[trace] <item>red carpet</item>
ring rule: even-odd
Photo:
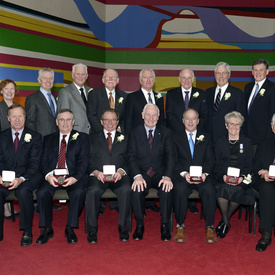
[[[1,274],[126,274],[247,274],[274,274],[275,244],[271,245],[264,253],[256,252],[255,247],[260,236],[258,231],[256,237],[248,233],[248,222],[244,221],[244,213],[241,221],[237,219],[237,212],[231,220],[231,229],[225,239],[219,239],[216,244],[205,244],[204,221],[200,220],[199,215],[187,214],[186,223],[186,242],[182,244],[172,241],[166,242],[160,241],[160,218],[158,213],[148,211],[145,220],[145,228],[144,241],[134,241],[131,233],[129,242],[119,242],[117,225],[118,215],[116,211],[105,210],[104,215],[99,217],[98,243],[94,245],[88,244],[84,230],[84,212],[80,218],[80,227],[75,231],[78,237],[78,243],[69,245],[64,236],[64,230],[66,222],[67,207],[62,204],[62,210],[54,211],[54,220],[53,225],[55,237],[44,245],[33,245],[26,248],[20,248],[20,241],[23,232],[18,230],[18,217],[15,223],[5,220],[4,227],[4,240],[0,242]],[[39,215],[34,214],[34,244],[39,234],[38,221]],[[220,214],[217,209],[215,225],[219,222]],[[136,226],[133,221],[133,231]]]

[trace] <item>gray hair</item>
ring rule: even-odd
[[[191,73],[193,80],[195,76],[194,73],[194,71],[188,68],[185,68],[183,69],[179,72],[179,77],[181,77],[181,73],[185,70],[189,70]]]
[[[183,113],[183,120],[186,112],[191,110],[195,112],[198,119],[199,119],[199,115],[198,111],[192,108],[187,108]]]
[[[154,70],[149,68],[144,68],[146,69],[142,69],[139,74],[139,80],[143,79],[142,78],[142,75],[144,71],[148,70],[152,72],[154,80],[155,78],[155,74]]]
[[[108,70],[111,70],[115,72],[117,78],[119,78],[118,72],[114,69],[109,68],[107,69],[103,72],[103,77],[104,79]]]
[[[81,67],[85,69],[86,74],[88,74],[88,69],[86,65],[82,63],[76,63],[78,64],[74,64],[72,67],[72,73],[74,74],[77,67]]]
[[[40,69],[38,73],[38,78],[41,79],[42,78],[42,74],[46,72],[50,72],[52,75],[54,80],[54,72],[51,68],[47,68],[43,67],[45,68]]]
[[[220,62],[216,64],[214,71],[216,74],[217,69],[220,67],[226,67],[227,70],[230,75],[231,71],[229,64],[225,62]]]
[[[274,113],[271,120],[271,127],[273,127],[275,122],[275,113]]]
[[[225,124],[229,125],[227,124],[229,124],[231,119],[237,119],[239,121],[240,125],[241,126],[242,126],[245,119],[244,118],[241,114],[242,113],[240,113],[236,111],[232,111],[232,112],[227,113],[224,118],[225,120]]]
[[[73,112],[69,109],[63,108],[65,109],[61,109],[58,113],[57,118],[58,120],[59,115],[62,113],[68,112],[72,115],[72,119],[74,120],[74,116]]]
[[[151,106],[155,107],[156,108],[158,112],[158,116],[160,116],[160,112],[158,106],[152,103],[147,103],[144,107],[142,113],[145,114],[147,108]]]

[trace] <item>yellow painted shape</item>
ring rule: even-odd
[[[168,90],[173,88],[181,86],[180,85],[180,84],[178,76],[170,76],[168,77],[162,76],[160,77],[156,77],[155,83],[154,86],[154,90],[157,91],[168,91]],[[193,84],[194,88],[196,85],[196,79],[195,77]]]

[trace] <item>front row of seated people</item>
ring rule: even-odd
[[[73,113],[68,109],[59,110],[56,121],[58,132],[45,136],[43,145],[41,135],[25,127],[25,110],[20,104],[13,104],[8,110],[8,118],[11,128],[0,133],[0,171],[15,171],[15,177],[7,188],[0,188],[0,241],[3,241],[3,206],[9,193],[14,190],[19,202],[21,211],[19,227],[22,232],[21,247],[32,245],[33,191],[37,189],[37,200],[40,211],[39,227],[43,229],[35,244],[45,244],[53,237],[51,201],[57,189],[66,189],[70,199],[67,221],[65,229],[65,236],[69,244],[76,243],[78,239],[73,229],[78,227],[78,218],[85,202],[89,230],[87,238],[88,243],[97,243],[98,224],[97,220],[100,207],[100,198],[108,187],[117,195],[119,208],[118,229],[120,241],[128,241],[127,219],[132,206],[136,223],[136,228],[133,235],[133,239],[142,241],[144,233],[144,220],[145,198],[151,188],[157,188],[160,200],[161,220],[160,229],[161,240],[168,241],[172,238],[169,229],[169,218],[173,207],[177,224],[174,238],[175,242],[185,242],[185,220],[187,209],[187,200],[193,189],[197,190],[201,199],[205,221],[205,242],[214,244],[218,238],[224,238],[230,229],[230,219],[240,204],[251,205],[255,203],[250,183],[253,164],[253,148],[250,140],[239,133],[245,118],[235,110],[225,116],[225,124],[228,134],[217,141],[214,150],[209,136],[196,128],[199,123],[198,111],[191,109],[185,110],[182,121],[186,130],[173,135],[167,128],[157,125],[160,111],[156,105],[149,103],[143,109],[142,116],[144,123],[131,131],[129,137],[118,131],[119,115],[116,110],[110,109],[103,112],[101,119],[102,131],[89,135],[73,130],[74,120]],[[275,216],[274,178],[269,177],[269,165],[273,165],[275,152],[274,137],[259,145],[254,161],[254,173],[260,193],[260,232],[263,234],[256,247],[256,251],[264,251],[271,242],[271,234]],[[115,173],[107,181],[103,169],[103,165],[116,165]],[[227,171],[229,167],[240,168],[240,174],[230,182]],[[222,218],[214,231],[214,224],[216,201],[220,209]],[[190,167],[202,167],[201,176],[193,178],[190,174]],[[270,124],[275,134],[275,113]],[[0,177],[0,184],[4,185],[6,180]],[[58,175],[62,170],[64,175]]]

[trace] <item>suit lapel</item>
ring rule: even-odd
[[[11,158],[15,158],[14,144],[13,141],[12,133],[11,128],[9,132],[8,130],[6,133],[7,138],[5,139],[7,142],[7,147],[9,151],[11,156],[13,157]]]
[[[78,100],[78,102],[86,111],[86,105],[85,105],[83,100],[78,89],[77,88],[74,83],[69,84],[73,86],[71,86],[72,88],[72,92],[74,97],[77,102]],[[87,93],[86,90],[86,89],[84,85],[85,93]]]
[[[46,108],[47,112],[51,114],[52,117],[53,115],[53,114],[49,104],[42,92],[39,90],[38,93],[39,100],[41,100],[41,102]]]
[[[141,129],[142,133],[141,138],[141,143],[144,143],[144,149],[145,147],[149,155],[151,153],[149,148],[149,144],[147,136],[147,133],[145,128],[142,124],[143,127]]]
[[[158,128],[156,128],[154,134],[152,148],[152,150],[151,155],[153,159],[153,155],[158,151],[158,146],[160,145],[161,133]],[[147,138],[148,147],[149,149],[149,143]]]

